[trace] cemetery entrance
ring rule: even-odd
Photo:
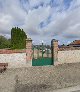
[[[51,51],[51,46],[49,45],[44,45],[43,43],[40,45],[33,45],[33,49],[32,47],[33,51],[32,67],[33,66],[42,66],[49,65],[53,65],[53,63]]]

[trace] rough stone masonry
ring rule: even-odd
[[[1,49],[0,52],[0,63],[8,63],[8,68],[13,68],[26,67],[31,67],[32,65],[32,41],[29,37],[27,40],[26,38],[26,49],[22,50],[11,50]]]
[[[54,65],[66,63],[75,63],[80,62],[80,48],[76,47],[72,47],[62,48],[62,49],[58,47],[59,45],[58,46],[58,41],[57,40],[53,40],[53,55]]]

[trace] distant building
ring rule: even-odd
[[[76,40],[74,41],[67,45],[69,46],[76,47],[80,47],[80,40]]]

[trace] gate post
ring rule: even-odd
[[[26,60],[27,66],[32,66],[32,39],[31,38],[27,38],[26,41]]]
[[[58,40],[52,39],[51,44],[52,57],[53,64],[54,66],[54,63],[58,61]]]

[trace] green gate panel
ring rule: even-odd
[[[32,66],[42,66],[49,65],[53,65],[53,63],[52,58],[39,58],[37,59],[33,59],[32,62]]]

